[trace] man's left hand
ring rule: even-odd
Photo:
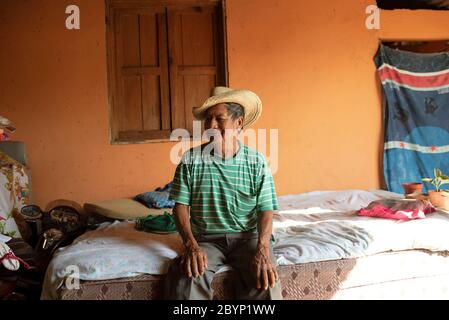
[[[255,273],[256,279],[256,285],[257,289],[261,289],[266,290],[270,287],[273,288],[275,284],[279,279],[277,271],[270,258],[270,253],[268,245],[263,245],[259,243],[257,247],[255,255],[252,264],[253,269]]]

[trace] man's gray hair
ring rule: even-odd
[[[227,103],[225,104],[228,112],[228,116],[229,114],[234,121],[240,117],[243,117],[243,119],[245,115],[244,113],[244,109],[240,104],[236,103]]]

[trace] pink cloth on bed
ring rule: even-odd
[[[421,200],[401,200],[385,199],[383,200],[374,201],[365,208],[360,209],[358,213],[361,216],[377,217],[390,219],[403,220],[421,219],[425,218],[426,214],[434,212],[435,210],[429,202]]]

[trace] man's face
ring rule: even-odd
[[[226,139],[228,137],[235,136],[237,132],[237,129],[241,127],[243,120],[242,118],[234,119],[229,115],[225,104],[218,104],[208,109],[206,113],[206,117],[204,125],[205,130],[211,129],[216,130],[219,132],[222,139]]]

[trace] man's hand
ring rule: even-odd
[[[181,269],[187,277],[191,278],[192,276],[196,278],[203,275],[207,268],[208,261],[207,256],[203,249],[198,245],[192,245],[190,246],[186,246],[186,249],[181,259]]]
[[[276,268],[271,261],[270,257],[269,248],[267,245],[263,245],[259,243],[257,247],[255,255],[252,263],[253,271],[255,272],[256,280],[256,285],[257,289],[261,289],[266,290],[270,287],[273,288],[275,284],[279,279],[279,277]]]
[[[181,258],[180,265],[181,271],[189,278],[203,275],[207,268],[208,261],[206,254],[196,241],[193,235],[190,227],[189,206],[180,203],[176,203],[174,209],[174,218],[178,232],[183,240],[185,250]]]

